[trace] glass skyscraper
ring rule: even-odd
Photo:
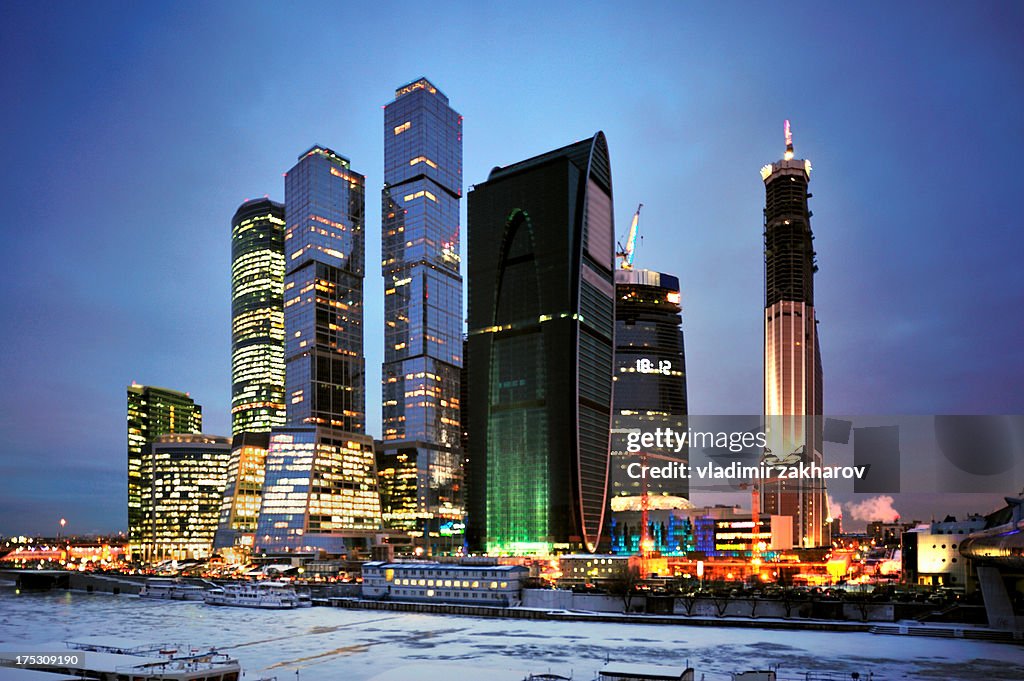
[[[232,220],[232,434],[266,432],[285,423],[284,311],[283,306],[284,276],[284,235],[285,213],[283,204],[265,198],[247,201],[238,208]]]
[[[287,427],[273,429],[270,436],[261,506],[254,544],[264,551],[344,553],[352,547],[351,538],[366,543],[380,524],[380,507],[372,439],[364,434],[365,418],[363,312],[365,178],[351,169],[348,160],[325,147],[315,146],[299,157],[298,163],[285,175],[285,273],[284,296]]]
[[[138,551],[144,525],[152,521],[151,510],[143,509],[142,496],[150,487],[149,475],[142,465],[143,449],[160,435],[175,433],[200,433],[202,428],[202,408],[186,393],[157,387],[134,384],[127,387],[127,442],[128,464],[128,523],[130,548],[134,556]]]
[[[365,388],[363,340],[363,303],[365,177],[351,170],[349,160],[324,147],[314,146],[299,158],[299,162],[286,174],[285,284],[284,288],[287,425],[316,424],[355,433],[365,432]]]
[[[677,431],[686,431],[687,402],[684,345],[681,324],[680,285],[677,277],[649,270],[622,270],[615,271],[616,293],[615,379],[611,477],[612,510],[638,510],[637,502],[646,491],[652,508],[688,508],[689,489],[686,479],[650,479],[645,481],[629,477],[625,471],[629,463],[639,461],[639,455],[626,452],[626,432],[638,428],[645,432],[653,432],[658,428],[671,428]],[[684,449],[674,459],[686,464],[688,451]],[[664,461],[651,460],[650,465],[663,465]]]
[[[588,139],[507,167],[496,168],[468,194],[468,261],[469,299],[468,371],[470,496],[468,538],[471,547],[494,553],[544,553],[598,549],[605,519],[612,399],[614,309],[612,184],[607,144],[603,132]]]
[[[763,167],[761,173],[766,192],[764,216],[765,291],[764,326],[764,409],[767,444],[764,463],[773,466],[822,465],[823,378],[814,301],[814,275],[817,270],[808,206],[811,166],[810,161],[795,159],[789,125],[787,120],[785,125],[786,149],[783,159]],[[793,545],[807,547],[825,546],[831,543],[827,521],[829,513],[824,482],[819,478],[805,479],[776,479],[764,483],[761,499],[766,513],[793,517]]]
[[[448,98],[424,77],[396,89],[395,100],[384,107],[385,184],[382,193],[382,270],[385,288],[384,362],[382,369],[382,442],[377,451],[384,519],[390,528],[406,530],[427,547],[444,550],[462,542],[451,538],[462,534],[464,510],[463,469],[460,442],[460,371],[462,364],[462,279],[460,271],[460,201],[462,193],[462,117],[449,106]]]
[[[266,198],[245,201],[235,213],[232,222],[232,429],[233,436],[232,453],[215,544],[215,548],[251,547],[259,508],[270,429],[285,424],[284,310],[283,306],[285,206]]]

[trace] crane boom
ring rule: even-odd
[[[640,203],[633,217],[626,240],[625,246],[620,244],[618,252],[616,254],[620,261],[620,268],[624,270],[632,270],[638,233],[639,217],[643,204]]]

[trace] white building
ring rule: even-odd
[[[362,564],[362,596],[367,599],[468,604],[505,607],[519,604],[521,598],[522,582],[529,574],[529,568],[512,565],[467,565],[436,563],[397,562],[393,563],[375,561]]]
[[[944,521],[921,525],[903,534],[903,567],[905,580],[916,584],[936,586],[940,585],[963,588],[966,584],[968,576],[967,560],[961,556],[959,549],[961,542],[967,538],[969,534],[983,528],[986,520],[980,516],[972,516],[962,521],[948,518]]]

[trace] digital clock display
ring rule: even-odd
[[[656,364],[655,361],[648,358],[641,358],[636,360],[636,370],[638,373],[651,374],[657,374],[670,375],[673,363],[669,360],[658,360]]]

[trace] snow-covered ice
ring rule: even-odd
[[[729,673],[778,665],[780,680],[804,679],[806,671],[834,671],[849,679],[851,672],[874,673],[874,679],[985,679],[990,681],[1024,679],[1024,646],[969,640],[844,633],[664,625],[490,619],[315,607],[288,611],[219,608],[193,602],[163,602],[126,596],[57,592],[17,595],[10,589],[0,591],[0,650],[31,649],[31,644],[96,636],[137,639],[140,643],[171,641],[186,642],[197,648],[213,646],[240,659],[248,679],[275,675],[279,681],[310,679],[366,681],[388,670],[411,666],[450,681],[469,681],[476,674],[459,675],[452,667],[490,668],[518,672],[554,672],[581,681],[591,681],[606,662],[692,666],[709,681],[729,679]],[[497,674],[479,677],[500,681]]]

